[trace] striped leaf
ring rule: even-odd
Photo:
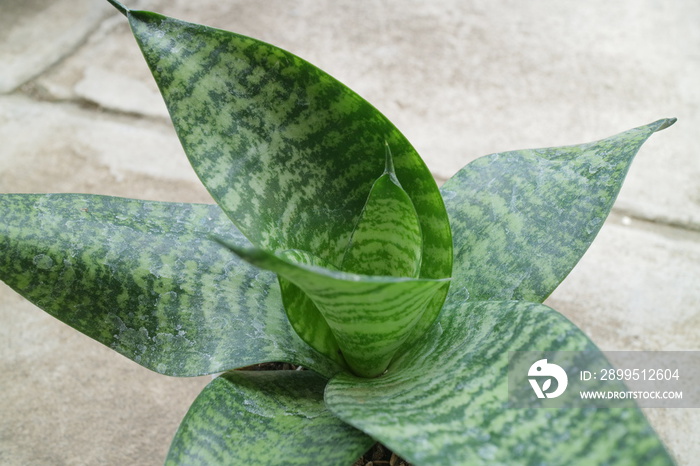
[[[419,221],[411,200],[402,188],[395,174],[390,150],[387,145],[385,172],[373,185],[345,252],[342,263],[342,271],[363,275],[417,278],[420,268],[422,249],[422,241]],[[281,275],[279,279],[285,309],[294,329],[301,338],[318,351],[343,365],[342,346],[347,349],[347,344],[339,345],[337,338],[343,333],[334,332],[324,316],[331,308],[335,314],[343,303],[330,303],[323,306],[326,311],[320,311],[314,300],[318,296],[309,296],[303,288]],[[305,251],[289,250],[282,254],[293,262],[338,271],[334,266]],[[410,331],[403,331],[399,341],[403,342]],[[343,319],[348,319],[358,311],[352,310]],[[406,322],[402,320],[396,323],[397,329]],[[425,309],[418,309],[420,317],[425,313]],[[392,341],[392,347],[397,343]]]
[[[448,220],[440,193],[427,167],[405,137],[374,107],[335,79],[293,54],[251,38],[142,11],[130,11],[121,6],[165,100],[178,135],[193,167],[214,198],[242,232],[255,246],[271,251],[294,249],[307,251],[336,267],[340,267],[343,256],[373,183],[383,173],[385,143],[391,147],[397,176],[404,181],[404,188],[415,207],[422,231],[425,251],[420,276],[427,278],[446,278],[451,274],[451,240]]]
[[[597,349],[580,330],[558,313],[540,304],[488,301],[467,303],[451,302],[439,322],[410,351],[394,362],[384,376],[374,379],[361,379],[345,373],[335,376],[326,387],[325,400],[330,410],[343,420],[372,436],[408,460],[418,465],[565,464],[622,464],[669,465],[674,463],[638,408],[597,409],[583,408],[557,409],[511,408],[508,401],[508,367],[510,351],[592,351]]]
[[[339,420],[325,408],[323,395],[326,379],[308,371],[236,372],[225,373],[208,385],[195,401],[184,419],[171,445],[166,465],[228,465],[232,464],[251,465],[349,465],[374,443],[373,439]]]
[[[218,206],[140,201],[102,196],[57,194],[48,195],[0,194],[0,278],[20,294],[55,317],[149,369],[169,375],[190,376],[216,372],[267,361],[285,361],[306,366],[328,376],[340,368],[314,351],[298,338],[287,321],[274,275],[252,267],[211,239],[211,234],[240,244],[248,244]]]
[[[427,167],[404,136],[370,104],[335,79],[295,55],[265,43],[233,33],[177,20],[149,12],[132,11],[117,2],[112,2],[126,17],[158,84],[188,158],[209,192],[252,244],[269,251],[303,250],[338,268],[347,255],[347,267],[364,272],[378,263],[363,264],[362,248],[347,248],[354,231],[358,234],[355,243],[374,234],[363,230],[362,225],[379,225],[359,220],[374,182],[382,173],[385,144],[393,149],[396,177],[411,182],[402,186],[418,218],[422,239],[419,277],[434,279],[450,277],[452,266],[451,235],[446,211],[439,191]],[[308,342],[319,342],[321,352],[334,351],[330,334],[310,299],[283,279],[281,283],[286,302],[299,307],[288,311],[289,319],[304,319],[294,323],[296,329],[308,329],[300,335]],[[409,339],[415,339],[435,321],[448,290],[442,286],[433,297]],[[384,275],[388,266],[381,264],[371,275]]]
[[[283,304],[289,320],[296,333],[309,345],[338,364],[347,369],[348,368],[335,335],[311,297],[297,285],[278,274],[278,279],[282,295]],[[302,263],[308,266],[337,270],[331,265],[317,257],[307,252],[296,250],[283,251],[281,255],[295,263]]]
[[[449,280],[416,279],[358,275],[317,266],[320,262],[309,258],[309,254],[292,251],[277,255],[255,248],[243,248],[222,240],[224,245],[255,266],[272,271],[302,289],[312,300],[331,330],[345,361],[356,374],[365,377],[375,377],[384,371],[400,346],[405,342],[436,293],[449,285]]]
[[[446,183],[441,190],[447,206],[454,239],[455,260],[451,293],[460,299],[483,300],[523,300],[542,302],[568,274],[593,241],[610,211],[635,154],[650,135],[673,124],[676,119],[664,119],[593,143],[555,148],[515,151],[490,155],[473,161]]]
[[[422,252],[422,244],[420,224],[416,211],[409,197],[403,189],[395,173],[390,149],[387,145],[385,171],[373,185],[358,222],[355,227],[343,257],[341,270],[357,274],[402,277],[419,277]]]
[[[346,369],[347,365],[342,356],[342,352],[334,334],[316,305],[310,297],[298,286],[278,275],[278,277],[283,303],[288,319],[296,333],[310,346]]]

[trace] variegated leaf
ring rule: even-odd
[[[422,249],[420,224],[411,200],[402,188],[395,174],[390,150],[387,145],[385,172],[373,185],[354,231],[345,251],[341,267],[343,271],[362,275],[387,276],[417,278],[420,269]],[[341,348],[337,339],[340,333],[334,333],[314,301],[301,287],[281,276],[279,280],[285,309],[292,325],[301,338],[321,353],[342,363]],[[307,252],[296,250],[282,252],[289,258],[296,256],[296,262],[337,271],[334,266]],[[401,320],[396,326],[404,324]]]
[[[419,216],[426,252],[419,275],[428,278],[446,278],[451,274],[451,241],[448,220],[439,191],[428,169],[405,137],[376,109],[337,80],[293,54],[251,38],[142,11],[131,11],[122,7],[163,95],[183,146],[195,170],[216,200],[254,245],[272,251],[294,249],[305,250],[338,267],[373,183],[383,173],[386,143],[392,149],[396,171]]]
[[[311,464],[336,465],[349,465],[374,443],[373,439],[341,421],[329,412],[322,401],[326,379],[309,371],[235,372],[225,373],[208,385],[191,406],[172,442],[166,465],[307,465]]]
[[[305,292],[313,301],[333,333],[344,359],[356,374],[366,377],[375,377],[384,371],[400,346],[405,342],[436,293],[449,284],[448,280],[413,279],[405,278],[364,276],[334,270],[318,266],[319,262],[310,260],[308,254],[291,251],[277,256],[260,249],[239,247],[226,241],[221,242],[254,266],[273,271]]]
[[[556,312],[540,304],[520,302],[472,301],[466,303],[448,302],[446,312],[435,326],[408,352],[393,363],[385,375],[375,379],[361,379],[343,372],[332,379],[326,389],[325,399],[328,406],[338,417],[375,438],[412,463],[423,466],[436,465],[548,464],[669,465],[674,464],[639,408],[519,408],[511,405],[508,396],[509,351],[596,351],[595,346],[577,327]]]
[[[482,157],[468,164],[441,188],[448,209],[454,240],[455,260],[451,293],[454,299],[489,300],[523,300],[542,302],[562,281],[586,251],[602,226],[612,207],[635,154],[650,135],[673,124],[676,119],[663,119],[596,142],[564,147],[506,152]]]
[[[341,271],[365,275],[404,277],[416,278],[419,274],[422,255],[422,242],[420,225],[417,213],[409,197],[403,189],[395,173],[390,149],[387,145],[385,171],[373,185],[358,222],[355,227],[343,257]]]
[[[285,361],[306,366],[328,376],[341,368],[310,348],[295,334],[287,321],[274,275],[254,268],[212,240],[212,235],[242,244],[249,244],[217,206],[143,201],[101,196],[58,194],[49,195],[5,194],[0,196],[0,278],[20,294],[58,319],[148,368],[168,375],[189,376],[221,371],[267,361]]]

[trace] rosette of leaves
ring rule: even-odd
[[[541,304],[575,265],[595,237],[612,206],[634,155],[650,135],[676,121],[662,120],[592,143],[566,147],[506,152],[474,160],[439,189],[426,166],[405,137],[370,104],[324,72],[286,51],[244,36],[110,3],[125,15],[163,95],[186,154],[217,205],[166,203],[79,194],[5,194],[0,197],[0,278],[19,293],[55,317],[149,369],[176,377],[225,372],[207,386],[191,407],[171,445],[167,464],[350,464],[377,441],[415,464],[669,464],[672,460],[639,409],[515,409],[508,405],[507,379],[508,351],[596,351],[595,345],[565,317]],[[308,370],[259,372],[232,369],[273,361],[289,362]]]

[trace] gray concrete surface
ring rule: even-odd
[[[284,47],[335,75],[381,109],[412,141],[441,182],[469,161],[490,152],[587,142],[665,117],[679,117],[677,125],[652,137],[638,154],[612,215],[588,254],[547,302],[578,324],[605,350],[700,350],[700,163],[697,148],[700,113],[700,3],[693,0],[527,1],[448,0],[441,2],[386,0],[212,1],[126,1],[128,5],[247,34]],[[209,202],[209,197],[187,165],[154,84],[122,16],[105,7],[103,0],[0,0],[0,192],[84,192],[163,200]],[[153,374],[51,318],[1,284],[0,299],[0,465],[160,464],[181,417],[208,378],[174,379]],[[655,409],[646,413],[681,465],[696,464],[700,454],[700,409]]]

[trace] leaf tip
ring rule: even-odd
[[[393,161],[393,157],[387,140],[384,142],[385,148],[385,167],[384,174],[395,175],[395,171]]]
[[[243,255],[250,250],[234,243],[220,236],[214,234],[210,234],[208,238],[218,243],[225,248],[230,250],[239,256]]]
[[[677,119],[678,118],[672,117],[674,118],[669,118],[661,119],[653,123],[652,124],[653,131],[656,132],[663,130],[671,126],[676,123]]]
[[[130,10],[121,3],[119,1],[113,0],[107,0],[108,2],[109,3],[113,6],[121,13],[125,16],[127,16]]]
[[[402,187],[400,182],[396,174],[393,160],[393,156],[389,144],[385,139],[385,168],[382,176],[388,175],[390,180],[397,186]]]

